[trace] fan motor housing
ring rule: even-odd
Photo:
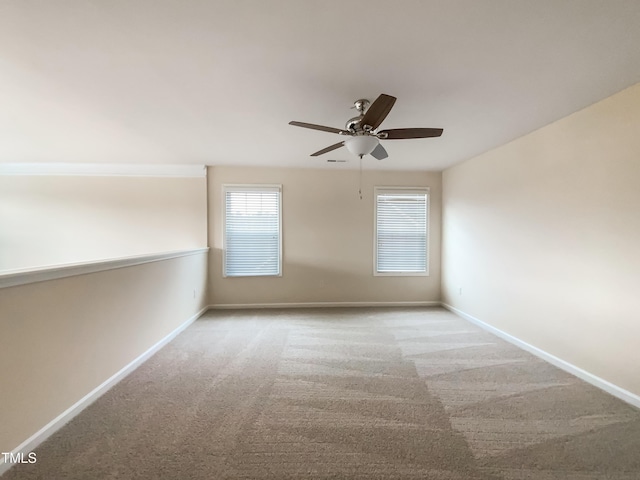
[[[358,132],[362,130],[361,123],[362,117],[363,119],[363,114],[360,115],[352,118],[347,121],[345,125],[345,129],[352,132]]]

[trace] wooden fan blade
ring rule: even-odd
[[[396,139],[408,139],[421,138],[438,137],[442,135],[444,129],[436,128],[406,128],[402,129],[395,129],[383,130],[378,133],[383,140]]]
[[[362,125],[369,125],[375,131],[389,113],[393,106],[396,100],[396,97],[390,96],[382,93],[371,105],[366,112],[360,123]]]
[[[372,156],[378,160],[381,160],[386,158],[389,156],[385,148],[379,143],[376,147],[371,153]]]
[[[349,133],[340,129],[315,124],[293,121],[289,122],[290,125],[306,128],[323,131],[331,133],[341,134],[345,134]]]
[[[345,145],[343,140],[342,142],[340,142],[330,146],[311,154],[311,156],[319,156],[326,153],[337,149]]]

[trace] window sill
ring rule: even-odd
[[[379,277],[426,277],[430,276],[428,272],[374,272],[373,275]]]

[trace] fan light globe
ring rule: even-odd
[[[370,135],[356,135],[344,141],[346,147],[352,154],[360,156],[370,154],[376,147],[379,143],[378,138]]]

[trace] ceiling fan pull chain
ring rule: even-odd
[[[361,201],[363,199],[362,194],[362,161],[363,155],[360,155],[359,166],[359,197]]]

